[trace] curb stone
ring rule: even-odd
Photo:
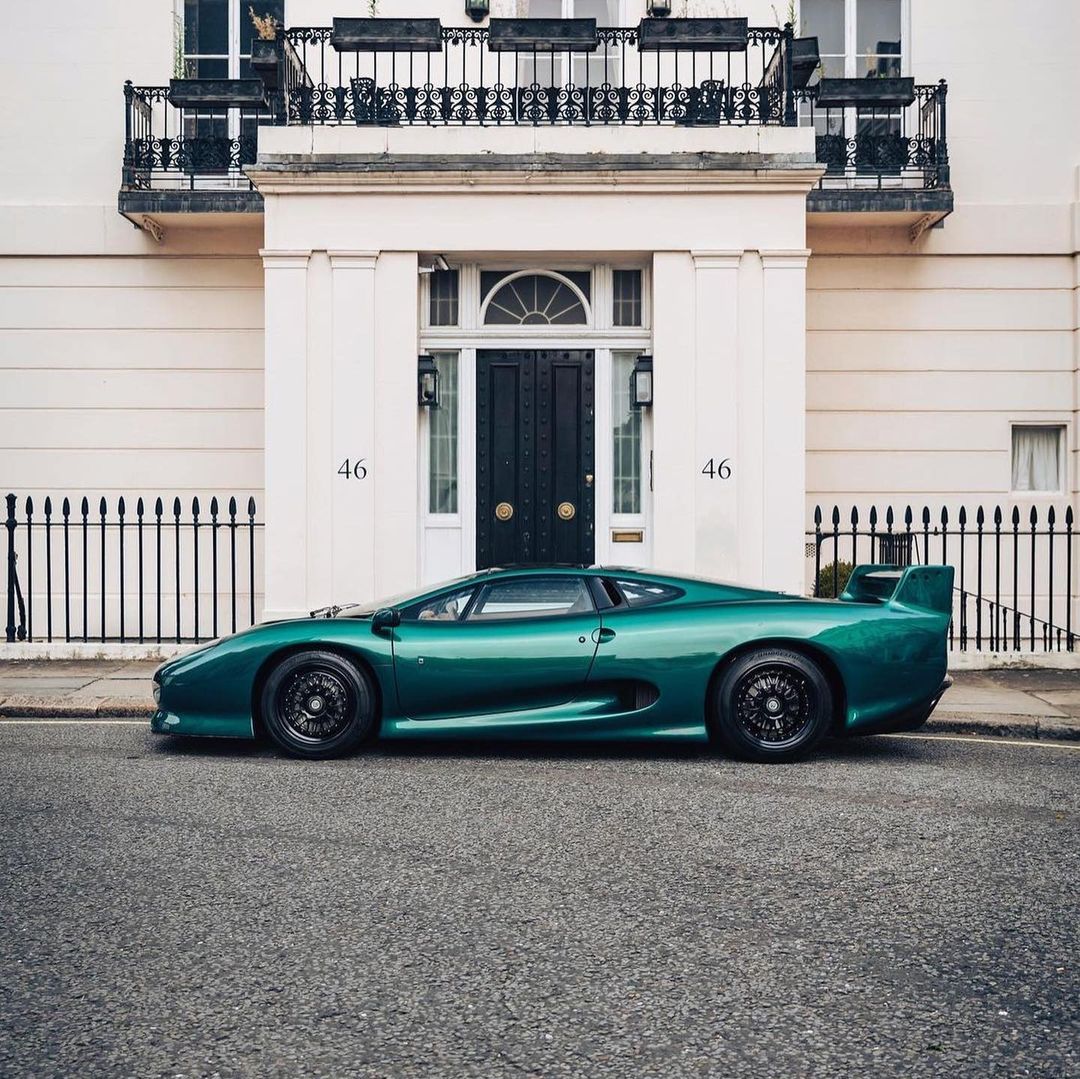
[[[1011,716],[995,721],[988,719],[985,714],[969,714],[958,712],[943,712],[932,717],[922,730],[928,733],[947,733],[1019,739],[1080,741],[1080,719],[1026,716]],[[152,705],[123,698],[102,698],[70,703],[52,698],[19,695],[0,699],[0,719],[29,718],[85,719],[104,718],[129,718],[150,720],[155,710]]]
[[[0,700],[0,718],[47,718],[70,719],[115,718],[145,718],[148,722],[154,712],[154,708],[143,703],[117,698],[92,699],[75,703],[70,703],[46,697],[13,696]]]

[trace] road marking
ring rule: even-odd
[[[78,726],[95,725],[117,725],[146,726],[150,720],[99,719],[97,718],[89,718],[63,719],[34,719],[0,718],[0,726],[23,725],[74,725]]]
[[[992,737],[968,736],[964,735],[895,733],[881,736],[886,738],[899,739],[941,741],[1024,747],[1080,751],[1080,743],[1071,743],[1056,741],[1022,740],[1010,739],[1004,736]]]

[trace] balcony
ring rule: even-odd
[[[790,28],[749,27],[744,18],[646,19],[633,28],[600,28],[590,19],[491,20],[491,27],[444,27],[435,19],[335,19],[332,27],[282,29],[252,58],[259,80],[173,81],[169,87],[125,86],[126,140],[119,210],[130,218],[167,213],[259,213],[263,204],[244,171],[255,161],[260,125],[495,129],[508,127],[647,128],[752,128],[814,126],[818,158],[828,169],[807,202],[810,214],[878,213],[900,221],[934,223],[952,209],[945,138],[945,84],[910,87],[910,100],[882,95],[886,84],[911,80],[865,80],[839,97],[829,82],[807,86],[815,71],[805,48],[813,39],[794,39]],[[658,132],[649,149],[661,155],[677,141]],[[432,155],[442,151],[433,139]]]

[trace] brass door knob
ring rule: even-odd
[[[557,508],[557,513],[560,519],[567,521],[573,519],[576,513],[576,508],[571,502],[561,502]]]
[[[500,521],[507,521],[512,518],[514,511],[513,506],[507,502],[500,502],[495,508],[495,516]]]

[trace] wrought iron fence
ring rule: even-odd
[[[596,50],[492,49],[488,28],[441,27],[441,47],[436,51],[335,50],[330,27],[289,28],[284,34],[288,69],[285,111],[288,124],[452,125],[651,125],[794,125],[796,121],[789,61],[791,29],[749,27],[745,47],[737,50],[655,51],[640,48],[639,28],[598,28]]]
[[[796,89],[800,124],[814,127],[816,131],[816,159],[827,166],[817,185],[823,189],[850,188],[854,190],[893,187],[933,190],[948,187],[950,183],[946,113],[947,83],[942,79],[936,84],[914,86],[915,99],[910,105],[895,107],[818,107],[819,86],[815,85]]]
[[[178,108],[170,103],[168,86],[134,86],[129,80],[124,85],[125,107],[125,144],[122,179],[125,187],[134,190],[165,189],[185,189],[252,190],[252,185],[243,168],[256,160],[258,125],[271,119],[269,107],[218,107]]]
[[[1000,507],[934,511],[925,506],[916,517],[910,505],[898,516],[890,505],[881,515],[873,505],[865,514],[855,507],[845,514],[835,505],[827,516],[816,506],[812,531],[807,531],[810,594],[827,598],[839,596],[852,566],[862,563],[953,565],[956,573],[953,616],[949,633],[950,647],[958,650],[1009,651],[1073,651],[1075,646],[1074,617],[1074,516],[1072,508]]]
[[[188,642],[210,639],[255,623],[260,605],[261,522],[256,519],[256,499],[193,499],[186,508],[179,497],[129,500],[121,496],[111,507],[107,499],[45,498],[39,507],[31,496],[21,500],[8,493],[5,524],[7,558],[6,641],[123,642]]]

